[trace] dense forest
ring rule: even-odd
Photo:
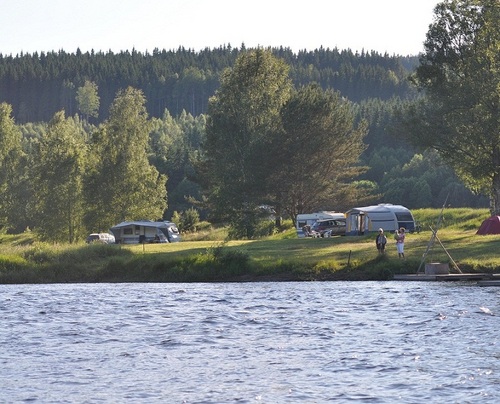
[[[167,177],[168,202],[163,217],[168,218],[197,209],[204,219],[208,214],[196,202],[202,197],[193,164],[199,154],[205,138],[205,128],[209,100],[221,86],[221,74],[233,67],[236,60],[250,49],[223,47],[197,52],[180,48],[176,51],[154,50],[152,54],[129,51],[116,54],[112,52],[68,53],[62,51],[36,54],[0,55],[0,102],[11,107],[5,109],[19,128],[22,135],[25,164],[37,166],[44,139],[52,138],[52,146],[46,146],[46,158],[50,158],[50,148],[57,144],[56,132],[81,133],[82,147],[101,152],[110,146],[105,138],[115,136],[115,143],[120,141],[120,133],[133,130],[125,126],[127,108],[143,109],[150,119],[139,132],[147,126],[149,135],[139,142],[147,147],[147,159],[154,169],[150,174],[152,183]],[[487,197],[472,194],[435,153],[419,151],[405,142],[395,122],[395,111],[403,104],[420,96],[408,79],[419,63],[418,56],[403,57],[369,52],[355,53],[349,50],[323,49],[294,53],[288,48],[272,48],[270,52],[289,66],[289,76],[296,89],[316,82],[323,90],[334,90],[355,112],[356,122],[367,121],[366,147],[359,162],[359,167],[366,167],[355,180],[359,189],[366,190],[359,203],[379,203],[386,202],[405,205],[410,208],[439,207],[447,197],[453,206],[487,207]],[[95,89],[98,100],[95,113],[87,114],[81,106],[82,89]],[[109,176],[88,169],[78,163],[78,170],[88,170],[78,187],[93,186],[99,190],[98,177],[102,174],[102,181],[109,181]],[[16,213],[22,218],[16,226],[18,230],[36,223],[35,210],[29,216],[25,211]],[[111,173],[113,161],[107,165],[103,157],[89,155],[84,158],[95,162],[94,166]],[[332,210],[345,209],[343,205],[331,206],[325,204],[317,208]],[[34,194],[26,184],[21,184],[26,195]],[[131,105],[124,101],[127,97],[135,98]],[[75,162],[79,152],[75,150]]]
[[[109,107],[117,92],[129,86],[142,90],[147,100],[147,110],[152,117],[161,117],[166,109],[175,117],[184,111],[194,116],[206,113],[208,99],[219,86],[219,75],[224,69],[232,67],[238,55],[246,50],[228,46],[197,52],[181,48],[176,51],[154,50],[152,54],[138,52],[134,50],[120,53],[83,53],[79,51],[75,53],[57,52],[26,54],[11,56],[0,55],[0,102],[7,102],[13,107],[14,117],[18,123],[48,121],[58,111],[64,109],[68,116],[76,114],[75,96],[77,89],[88,80],[98,85],[100,100],[99,118],[94,123],[100,122],[108,116]],[[290,66],[290,76],[296,87],[315,81],[325,88],[333,88],[351,101],[358,102],[369,99],[388,100],[395,97],[404,99],[415,94],[407,80],[408,73],[418,64],[418,57],[399,57],[370,52],[354,53],[350,50],[326,49],[321,48],[313,51],[302,51],[296,54],[287,48],[272,49],[273,54],[282,59]]]

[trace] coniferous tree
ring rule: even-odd
[[[255,227],[257,207],[267,198],[266,183],[269,172],[268,151],[274,134],[278,129],[280,124],[279,113],[282,106],[290,96],[291,88],[287,65],[268,51],[258,49],[240,55],[232,71],[226,71],[221,80],[221,86],[215,96],[210,100],[204,148],[205,159],[203,168],[208,180],[208,194],[214,216],[231,221],[235,234],[240,237],[252,237]]]
[[[356,128],[354,124],[354,114],[349,103],[342,100],[338,93],[330,91],[325,92],[317,85],[309,85],[298,90],[284,106],[281,115],[283,129],[275,139],[272,160],[275,166],[270,176],[271,182],[269,186],[270,193],[275,195],[275,200],[294,220],[297,214],[321,210],[336,210],[341,211],[359,202],[359,197],[351,183],[363,170],[357,165],[364,148],[363,138],[366,134],[366,124],[362,123]],[[355,194],[357,201],[353,200]]]
[[[176,117],[184,110],[195,116],[206,112],[208,100],[219,86],[219,77],[224,69],[232,66],[239,55],[247,51],[243,48],[220,47],[197,52],[180,48],[176,51],[156,51],[143,54],[134,50],[117,53],[87,52],[68,53],[63,51],[56,52],[25,54],[3,57],[0,53],[0,102],[5,101],[12,105],[16,120],[22,123],[48,121],[56,111],[64,109],[69,117],[74,114],[75,87],[73,83],[84,83],[89,80],[99,87],[100,103],[99,118],[102,123],[107,117],[107,113],[117,91],[130,86],[141,89],[148,100],[146,107],[151,116],[161,117],[166,108]],[[355,102],[368,98],[386,99],[392,97],[405,98],[411,94],[412,90],[406,78],[418,60],[416,56],[411,58],[383,55],[374,52],[358,54],[349,50],[327,49],[322,48],[311,51],[301,51],[296,55],[288,48],[269,48],[275,56],[282,58],[291,66],[290,77],[296,87],[317,81],[324,89],[332,88],[341,92],[343,96]]]

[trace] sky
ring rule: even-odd
[[[417,55],[424,50],[423,45],[428,28],[433,19],[433,9],[440,2],[436,0],[256,0],[249,1],[239,0],[0,0],[0,54],[15,56],[21,53],[47,52],[63,50],[72,54],[79,48],[83,53],[92,50],[106,52],[110,50],[115,53],[133,49],[143,52],[158,49],[175,50],[181,47],[197,51],[207,48],[211,49],[226,45],[239,49],[243,43],[246,47],[289,47],[295,52],[302,50],[312,51],[320,47],[344,49],[374,51],[391,55]]]

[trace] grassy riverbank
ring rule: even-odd
[[[413,213],[422,227],[421,233],[408,234],[405,248],[406,260],[397,258],[395,243],[390,237],[386,255],[382,256],[377,255],[373,235],[319,239],[297,239],[293,229],[286,230],[279,234],[264,239],[239,241],[208,240],[208,235],[191,235],[180,243],[135,245],[51,245],[39,242],[29,233],[13,236],[0,236],[0,283],[105,282],[186,282],[296,280],[378,280],[391,279],[394,274],[416,273],[432,234],[430,228],[436,223],[440,210],[422,209]],[[437,240],[426,262],[450,262],[447,251],[463,272],[500,272],[500,236],[476,236],[475,232],[481,223],[489,215],[486,209],[447,209],[438,236],[446,251]]]

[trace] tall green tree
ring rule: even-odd
[[[411,107],[406,129],[412,142],[417,145],[426,148],[434,148],[472,190],[485,193],[490,196],[492,214],[500,214],[500,5],[498,0],[446,0],[434,7],[435,18],[429,29],[425,43],[425,52],[422,56],[414,78],[419,88],[425,91],[426,98],[421,104]]]
[[[342,99],[339,94],[329,90],[324,92],[316,83],[299,89],[284,106],[281,113],[283,129],[273,143],[273,155],[270,160],[274,162],[274,167],[270,176],[269,192],[274,195],[277,204],[294,219],[297,214],[319,210],[345,210],[354,203],[359,203],[359,197],[352,181],[364,170],[358,164],[359,158],[366,146],[362,141],[367,131],[364,121],[356,127],[354,123],[354,114],[350,103]]]
[[[257,208],[267,197],[266,183],[268,174],[268,151],[274,134],[280,127],[280,109],[290,96],[292,86],[288,73],[288,67],[284,61],[273,56],[271,52],[261,48],[240,54],[232,70],[226,70],[221,78],[221,86],[209,102],[204,153],[205,158],[204,171],[207,176],[208,194],[213,214],[222,219],[230,219],[239,236],[244,237],[252,237],[255,221],[255,213]]]
[[[93,117],[97,118],[100,105],[100,99],[98,93],[98,87],[96,83],[86,80],[83,86],[77,89],[76,100],[79,111],[83,114],[84,118],[88,121],[89,117]]]
[[[37,231],[45,240],[75,242],[83,235],[83,201],[82,188],[85,158],[84,136],[79,130],[72,118],[66,118],[64,112],[60,110],[49,123],[45,136],[40,140],[36,164],[34,171],[35,175],[34,179],[36,184],[33,188],[36,195]]]
[[[88,206],[86,221],[88,228],[94,231],[107,229],[114,224],[126,220],[149,219],[161,219],[166,208],[166,176],[161,174],[148,162],[148,143],[151,126],[145,106],[146,101],[142,91],[129,87],[125,90],[119,91],[110,109],[110,117],[93,136],[85,193]]]
[[[21,139],[21,132],[15,123],[12,113],[12,107],[6,103],[0,103],[0,229],[5,230],[15,225],[12,221],[12,215],[20,201],[15,199],[17,185],[19,185],[21,179],[20,164],[22,156]]]

